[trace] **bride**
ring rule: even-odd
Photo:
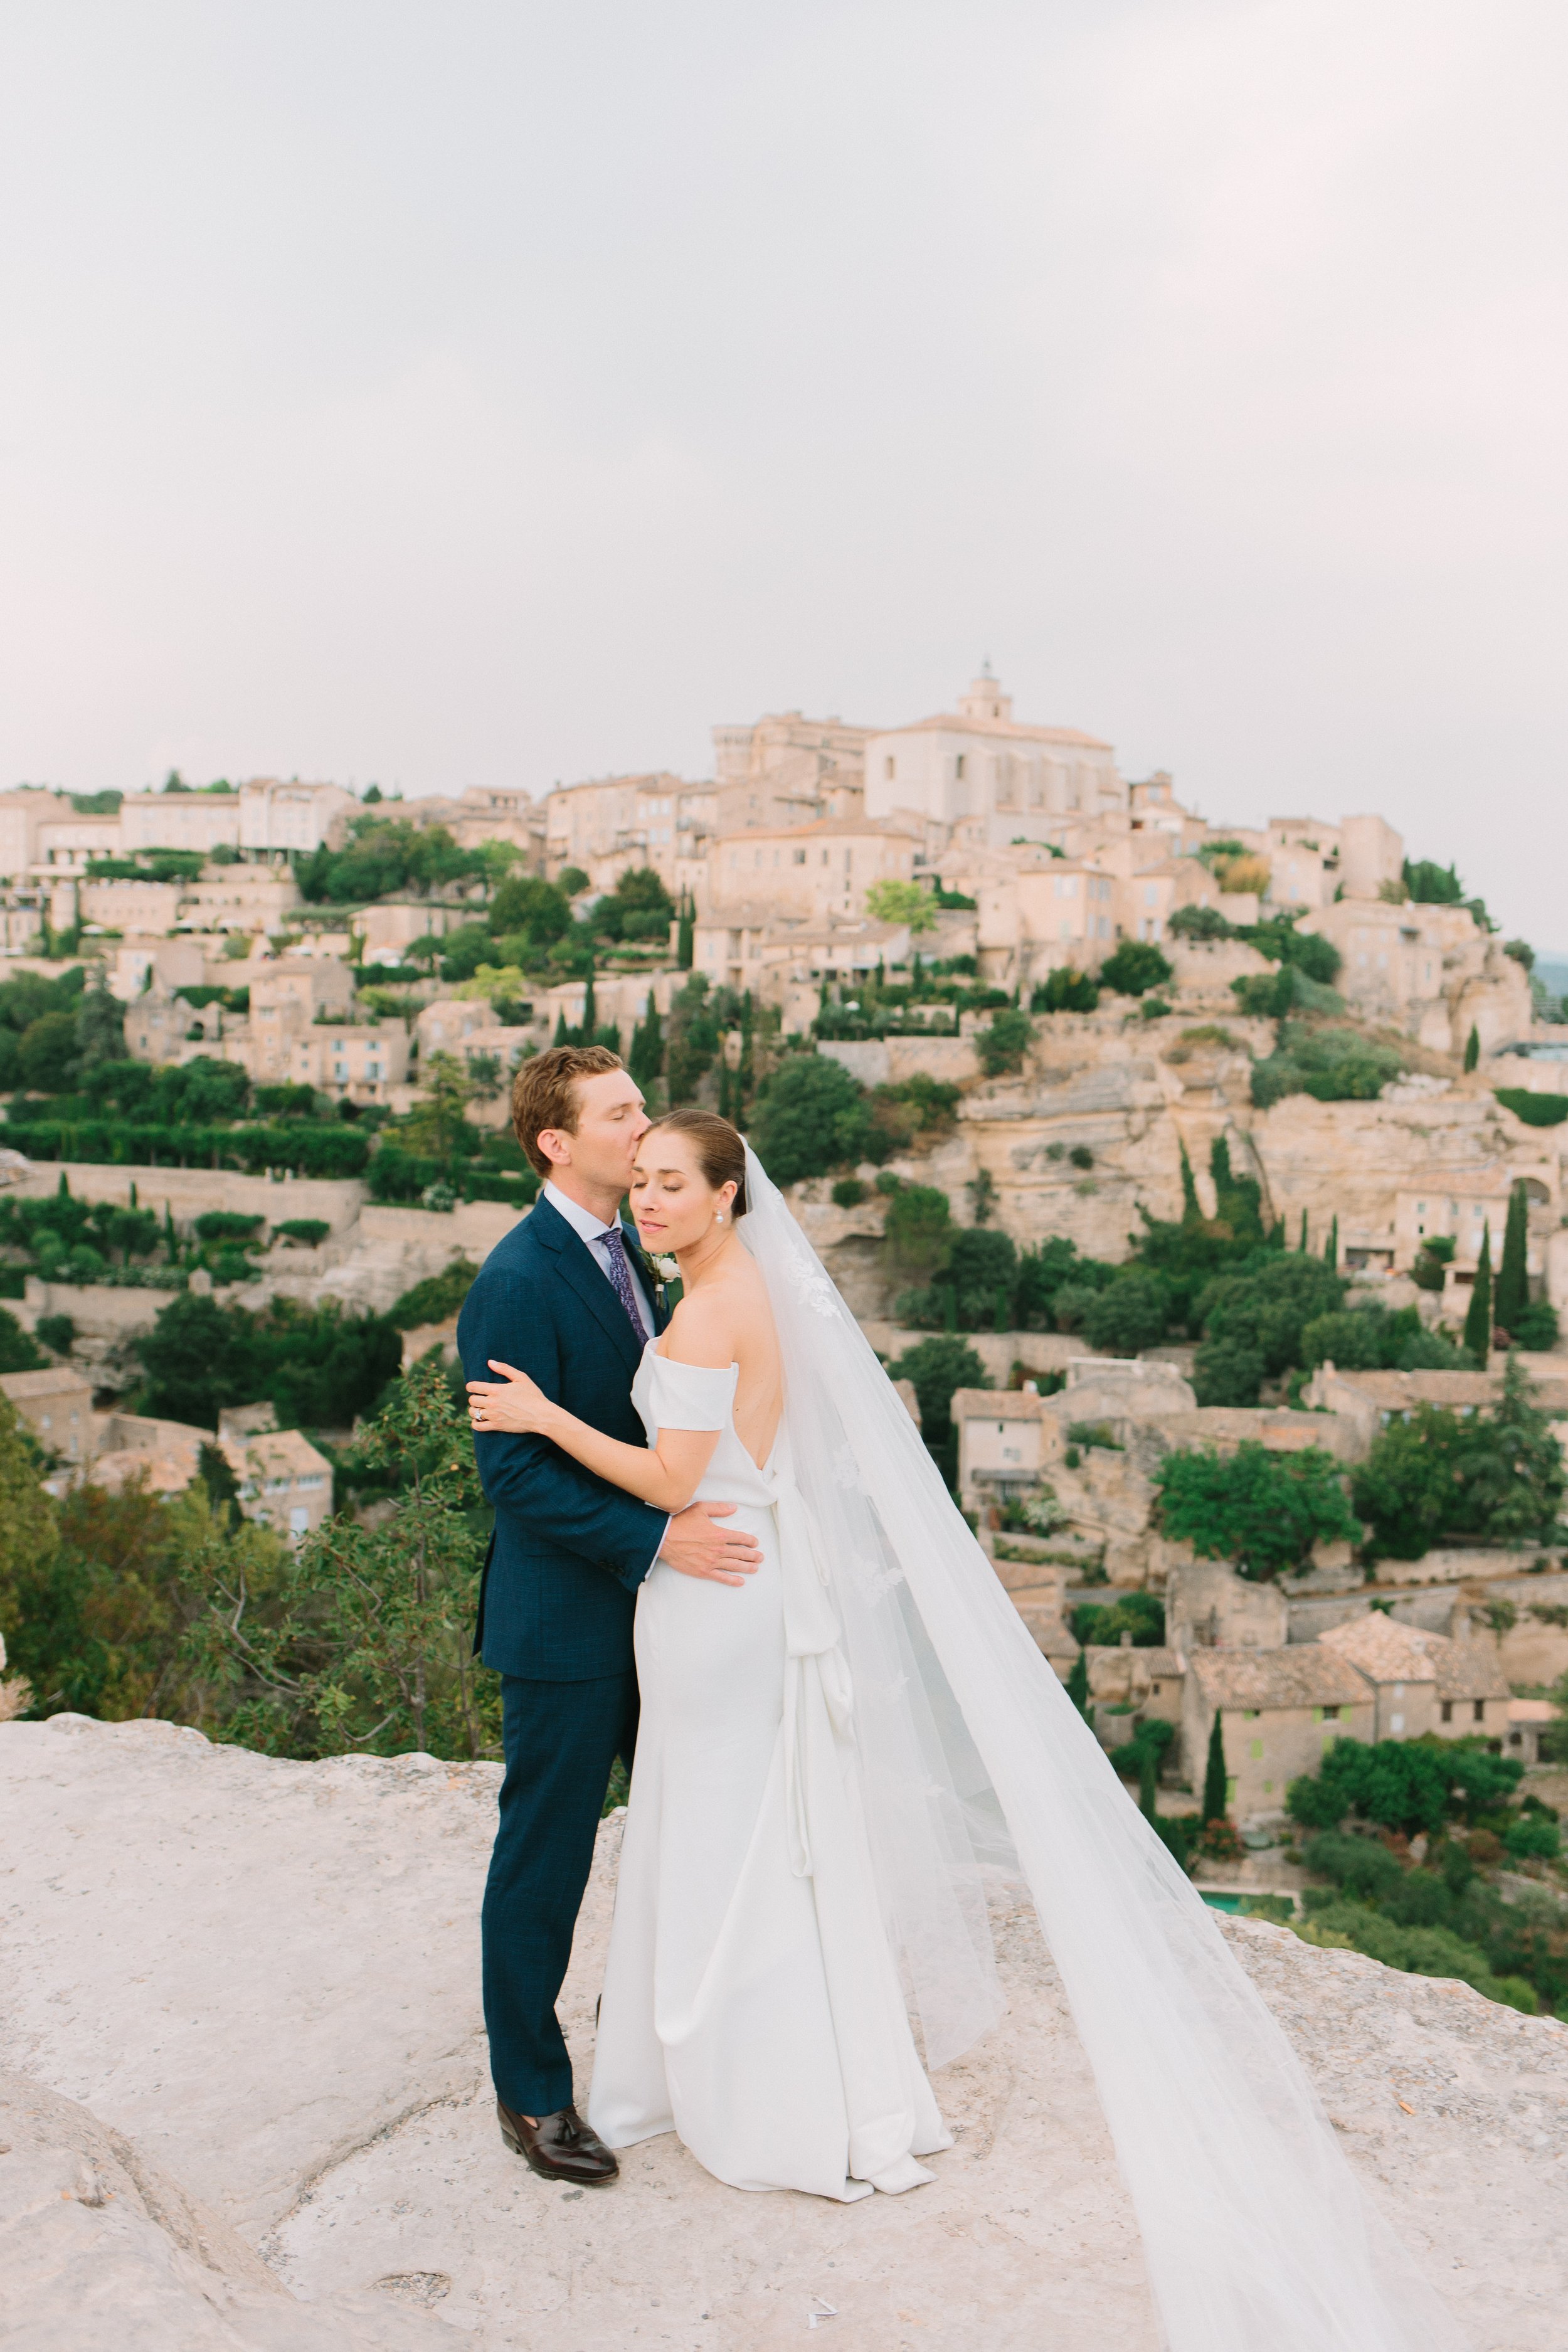
[[[495,1427],[540,1433],[597,1475],[661,1508],[725,1498],[763,1548],[763,1570],[733,1591],[655,1567],[638,1593],[635,1640],[642,1706],[588,2115],[612,2147],[673,2129],[712,2174],[741,2189],[795,2188],[844,2200],[931,2179],[918,2158],[949,2146],[929,2078],[984,2034],[1001,2011],[984,1894],[1005,1874],[1026,1882],[1085,2044],[1138,2218],[1165,2344],[1180,2352],[1458,2352],[1462,2336],[1361,2190],[1297,2058],[1198,1895],[1132,1802],[997,1581],[876,1358],[761,1163],[725,1120],[679,1109],[640,1139],[630,1201],[645,1248],[678,1258],[684,1293],[667,1330],[647,1349],[632,1391],[649,1444],[626,1446],[564,1413],[521,1373],[471,1385]]]

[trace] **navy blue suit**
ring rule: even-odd
[[[541,1436],[478,1433],[476,1460],[496,1524],[481,1588],[475,1649],[502,1677],[505,1774],[482,1916],[484,2006],[497,2095],[514,2111],[538,2117],[573,2103],[572,2064],[555,2013],[611,1766],[618,1753],[630,1768],[638,1709],[631,1631],[637,1589],[657,1555],[668,1518],[588,1472]],[[629,1392],[645,1343],[593,1254],[548,1201],[542,1200],[487,1258],[461,1309],[457,1338],[467,1378],[491,1380],[490,1359],[513,1364],[574,1415],[624,1443],[647,1443]]]

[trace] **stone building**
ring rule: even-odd
[[[342,847],[351,818],[364,812],[357,795],[336,784],[302,782],[298,780],[254,779],[238,786],[238,845],[248,858],[307,857],[321,847]]]
[[[1319,1643],[1355,1667],[1372,1690],[1373,1704],[1373,1739],[1482,1736],[1500,1743],[1509,1733],[1511,1691],[1494,1650],[1405,1624],[1376,1610],[1321,1633]]]
[[[865,749],[867,814],[877,817],[910,813],[947,825],[955,840],[992,847],[1049,840],[1068,815],[1096,816],[1127,810],[1129,795],[1109,743],[1076,730],[1027,725],[1014,719],[1012,700],[985,667],[956,709],[868,737]]]
[[[96,1442],[91,1384],[80,1370],[69,1364],[0,1376],[0,1391],[44,1448],[69,1463],[81,1463],[91,1456]]]
[[[184,851],[208,856],[218,847],[237,849],[240,838],[240,798],[237,793],[199,791],[178,793],[160,791],[128,793],[123,797],[119,814],[121,855],[129,856],[161,849]]]
[[[611,890],[623,871],[648,866],[658,873],[672,898],[702,885],[709,842],[717,825],[717,789],[711,782],[691,783],[666,771],[595,780],[556,788],[547,795],[543,807],[545,866],[552,880],[570,866],[586,873],[595,890]]]
[[[1184,1688],[1183,1744],[1187,1776],[1200,1786],[1214,1720],[1219,1715],[1228,1777],[1226,1809],[1235,1817],[1282,1809],[1289,1780],[1319,1770],[1325,1751],[1338,1737],[1370,1740],[1375,1706],[1371,1687],[1350,1662],[1319,1643],[1267,1650],[1193,1649],[1188,1654]]]
[[[272,1431],[218,1436],[218,1448],[237,1480],[239,1507],[246,1517],[270,1527],[297,1545],[330,1517],[333,1503],[332,1470],[327,1459],[298,1430]]]
[[[867,889],[880,880],[911,881],[920,836],[897,820],[829,819],[780,830],[758,828],[720,838],[713,845],[708,866],[708,887],[702,913],[718,915],[731,906],[764,902],[772,921],[816,921],[858,919],[865,915]]]
[[[787,829],[825,819],[855,819],[864,814],[865,743],[872,730],[831,718],[818,721],[795,711],[767,716],[751,725],[720,725],[712,730],[717,782],[716,830],[723,835],[753,828]]]
[[[1026,1496],[1039,1485],[1048,1456],[1060,1451],[1056,1430],[1047,1412],[1047,1401],[1032,1391],[992,1391],[960,1389],[952,1396],[950,1414],[959,1440],[958,1490],[962,1507],[972,1510]]]

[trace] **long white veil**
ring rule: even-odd
[[[933,2069],[971,2045],[1001,2011],[984,1893],[987,1869],[1000,1864],[1022,1874],[1063,1982],[1141,2225],[1153,2300],[1171,2352],[1462,2352],[1463,2335],[1358,2185],[1299,2060],[1195,1890],[1134,1805],[975,1543],[891,1384],[776,1188],[747,1149],[747,1213],[738,1227],[767,1282],[783,1353],[789,1453],[843,1635],[882,1914]]]

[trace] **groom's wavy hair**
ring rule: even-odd
[[[552,1174],[552,1164],[540,1150],[538,1137],[542,1130],[555,1129],[574,1135],[579,1114],[578,1081],[624,1068],[620,1056],[605,1045],[553,1046],[526,1060],[520,1068],[513,1082],[511,1107],[515,1136],[530,1164],[542,1179]]]
[[[745,1146],[742,1136],[729,1121],[710,1111],[696,1107],[679,1107],[653,1122],[651,1128],[690,1136],[698,1162],[706,1181],[716,1190],[730,1181],[738,1186],[731,1212],[737,1220],[746,1213]]]

